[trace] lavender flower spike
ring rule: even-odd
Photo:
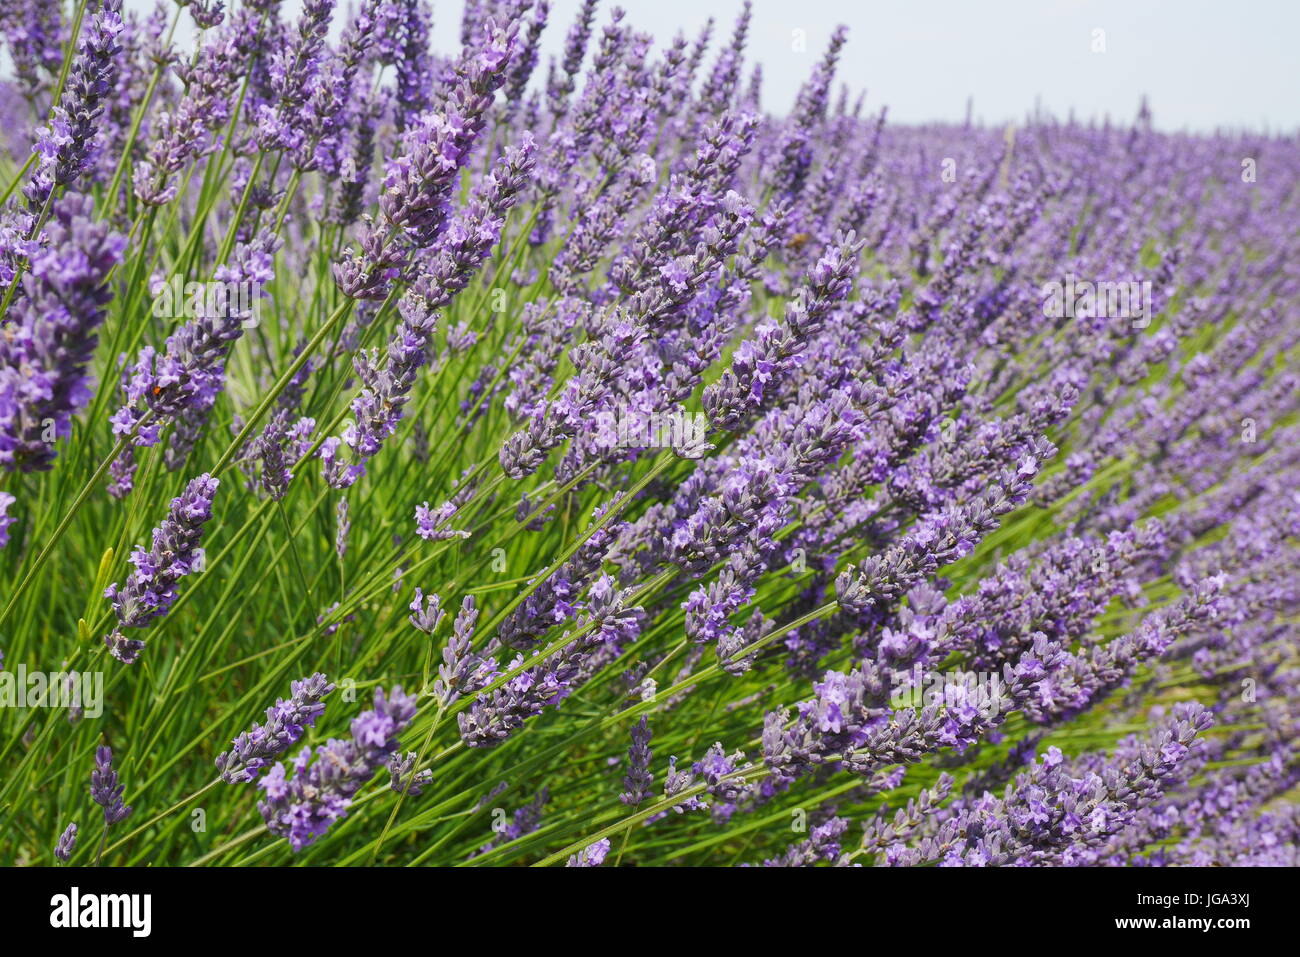
[[[218,756],[215,762],[223,780],[231,784],[253,781],[258,770],[270,763],[270,759],[286,751],[301,739],[306,729],[314,724],[326,708],[321,700],[336,688],[321,672],[291,683],[291,696],[290,700],[278,699],[274,705],[266,710],[267,721],[265,725],[254,724],[250,730],[233,739],[231,750]]]
[[[620,801],[634,807],[640,804],[650,793],[653,782],[653,776],[648,769],[653,753],[649,746],[652,734],[645,716],[631,730],[632,744],[628,750],[628,770],[624,780],[625,789],[620,796]]]
[[[85,170],[93,149],[98,119],[103,112],[103,102],[112,89],[121,49],[115,42],[125,27],[121,16],[121,0],[103,0],[102,5],[89,23],[72,64],[58,104],[52,112],[50,126],[40,128],[34,150],[40,158],[40,164],[23,193],[32,209],[40,209],[48,199],[55,186],[71,184]]]
[[[23,295],[16,303],[0,340],[0,467],[24,471],[49,470],[55,457],[54,441],[70,435],[72,417],[85,406],[91,395],[88,368],[98,341],[97,332],[113,294],[105,285],[109,273],[120,261],[127,240],[104,224],[94,222],[92,200],[78,194],[68,194],[55,206],[53,219],[45,229],[45,244],[31,255],[29,273],[23,277]]]
[[[395,686],[387,697],[381,688],[375,691],[374,708],[359,715],[351,724],[351,736],[347,741],[334,739],[316,749],[317,759],[313,764],[311,748],[304,748],[293,763],[294,777],[288,777],[283,763],[278,763],[257,783],[265,795],[258,808],[272,834],[287,839],[294,851],[300,851],[326,833],[332,824],[345,816],[355,794],[397,752],[399,735],[407,727],[417,710],[416,699]]]
[[[118,775],[112,768],[112,750],[106,746],[101,746],[96,749],[95,760],[95,767],[91,775],[91,794],[93,801],[103,807],[106,826],[111,826],[127,818],[132,810],[131,806],[124,805],[121,798],[125,786],[118,783]]]
[[[412,613],[407,617],[412,625],[426,634],[433,634],[445,614],[441,606],[441,598],[434,593],[426,597],[418,586],[415,590],[415,597],[408,607]]]
[[[582,850],[579,854],[571,855],[566,864],[569,867],[596,867],[601,865],[605,860],[610,849],[610,840],[606,838],[595,842]]]
[[[405,230],[415,247],[427,246],[439,235],[448,218],[450,198],[460,170],[486,124],[486,113],[497,90],[504,84],[516,45],[517,23],[499,26],[493,22],[486,27],[480,45],[467,50],[459,68],[456,85],[445,95],[445,101],[420,115],[402,137],[403,152],[388,164],[379,204],[388,221]]]
[[[337,556],[341,559],[345,556],[351,527],[348,501],[346,497],[341,497],[336,507],[336,524],[335,549]]]
[[[417,757],[416,752],[407,752],[404,756],[399,752],[393,754],[389,760],[388,767],[390,774],[390,790],[399,793],[406,793],[412,797],[420,797],[425,787],[432,782],[433,775],[431,770],[427,769],[418,772],[414,770]]]
[[[71,822],[59,838],[54,851],[54,855],[60,862],[67,863],[70,859],[76,845],[78,829],[76,822]]]
[[[320,453],[325,480],[335,488],[348,488],[364,473],[366,461],[378,453],[386,439],[395,432],[420,370],[430,361],[439,310],[468,285],[501,235],[507,213],[514,205],[533,166],[536,146],[530,135],[523,136],[520,146],[508,150],[475,190],[466,206],[450,223],[438,222],[447,228],[423,263],[412,286],[397,303],[400,320],[386,350],[386,362],[381,366],[379,356],[362,352],[353,362],[363,387],[350,405],[356,421],[341,438],[332,437],[322,444]],[[346,465],[339,457],[339,447],[343,442],[350,448],[352,462]]]
[[[474,632],[479,615],[473,595],[466,595],[453,624],[452,633],[442,651],[443,662],[438,669],[439,676],[434,683],[433,691],[441,706],[445,708],[462,694],[475,692],[493,680],[498,673],[495,659],[491,655],[481,656],[472,652]]]
[[[132,444],[115,462],[109,493],[123,499],[133,489],[134,446],[153,446],[159,441],[163,424],[179,418],[184,431],[196,436],[225,385],[225,362],[233,344],[255,318],[255,305],[250,301],[234,308],[200,309],[167,339],[164,353],[157,353],[150,345],[141,348],[134,363],[123,362],[121,385],[127,401],[110,417],[115,437],[132,437]],[[265,231],[246,243],[237,244],[233,261],[214,270],[214,280],[224,283],[266,284],[274,278],[274,255],[282,241],[274,232]]]
[[[124,638],[121,628],[142,628],[155,618],[165,615],[178,596],[175,587],[179,579],[203,568],[204,554],[200,546],[204,525],[211,516],[212,501],[219,482],[206,473],[190,481],[184,493],[171,501],[168,517],[153,531],[151,551],[136,547],[130,559],[135,568],[122,586],[114,583],[105,590],[105,597],[110,598],[119,624],[104,640],[113,656],[126,663],[133,663],[144,646],[143,641]]]
[[[8,543],[9,539],[8,527],[17,519],[7,514],[8,509],[16,500],[13,495],[6,492],[0,492],[0,548],[2,548]]]

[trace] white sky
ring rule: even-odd
[[[1300,130],[1300,0],[756,0],[747,55],[764,63],[764,106],[772,112],[786,112],[836,23],[845,23],[851,32],[837,78],[868,92],[869,109],[888,104],[892,121],[961,120],[970,95],[977,118],[992,124],[1023,117],[1039,98],[1044,109],[1063,118],[1072,108],[1079,118],[1131,119],[1144,92],[1149,98],[1157,129],[1210,131],[1219,126],[1289,132]],[[623,0],[628,22],[666,42],[681,28],[693,37],[710,15],[716,18],[715,41],[727,38],[740,6],[739,0]],[[434,48],[448,52],[458,45],[462,3],[434,0]],[[581,0],[555,0],[543,45],[542,71],[547,54],[558,52]],[[796,29],[807,31],[807,52],[792,51],[792,38]],[[1095,29],[1104,30],[1105,53],[1092,53]],[[154,0],[126,0],[127,7],[151,9]],[[284,0],[285,11],[296,11],[300,0]],[[614,3],[602,0],[600,21]]]

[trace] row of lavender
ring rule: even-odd
[[[1133,125],[901,128],[834,81],[846,31],[829,36],[788,118],[763,114],[761,67],[745,65],[749,4],[728,36],[681,37],[659,50],[617,9],[550,26],[546,0],[468,2],[458,55],[434,54],[424,0],[308,1],[291,17],[273,0],[185,3],[137,20],[115,0],[33,1],[7,10],[12,152],[0,232],[0,646],[7,668],[58,673],[47,694],[90,671],[108,676],[102,717],[18,707],[0,712],[4,857],[17,861],[417,863],[1119,864],[1296,863],[1296,742],[1300,391],[1291,362],[1300,343],[1300,158],[1294,137],[1160,135],[1144,107]],[[568,29],[563,58],[542,66],[543,31]],[[102,835],[77,847],[89,800],[103,807]],[[193,50],[174,44],[186,17],[198,34]]]

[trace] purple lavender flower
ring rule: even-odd
[[[470,532],[463,530],[456,530],[446,526],[459,509],[454,501],[448,501],[435,509],[430,507],[427,501],[415,508],[416,535],[425,540],[436,541],[457,538],[469,538]]]
[[[382,94],[366,95],[353,107],[357,119],[350,135],[351,152],[339,161],[340,186],[334,197],[329,219],[334,224],[346,227],[357,221],[363,212],[366,187],[369,182],[374,158],[376,129],[386,106],[386,101]]]
[[[537,65],[540,41],[548,20],[550,9],[549,0],[537,0],[534,6],[533,17],[529,22],[527,32],[510,68],[505,90],[505,96],[507,115],[511,115],[523,103],[527,85]]]
[[[897,866],[936,862],[946,866],[977,866],[1019,864],[1085,864],[1089,849],[1106,843],[1180,780],[1199,734],[1213,723],[1211,714],[1198,704],[1185,702],[1175,706],[1173,716],[1146,741],[1121,743],[1114,763],[1106,767],[1095,761],[1064,762],[1058,750],[1050,751],[1043,762],[1018,776],[1000,801],[986,792],[982,799],[960,800],[932,815],[909,845],[892,844],[885,850],[886,861]]]
[[[710,113],[720,113],[733,103],[739,92],[738,86],[744,51],[752,18],[752,2],[745,0],[735,25],[729,44],[720,50],[717,59],[698,96],[701,106]],[[701,54],[711,28],[711,22],[701,40]]]
[[[497,89],[504,83],[515,46],[517,25],[512,23],[504,27],[489,23],[480,45],[468,51],[458,67],[456,83],[437,107],[422,114],[402,136],[402,152],[388,164],[380,206],[389,223],[404,230],[413,246],[426,247],[439,235],[450,215],[449,199],[458,174],[486,123],[485,114]]]
[[[127,402],[110,418],[115,436],[132,437],[133,446],[150,446],[159,442],[161,426],[175,418],[187,423],[187,442],[191,444],[225,384],[225,360],[233,344],[256,320],[252,291],[274,278],[273,257],[282,240],[269,231],[249,242],[237,245],[232,264],[218,267],[214,278],[228,287],[249,290],[251,295],[231,297],[212,310],[203,309],[167,339],[163,354],[148,346],[141,349],[134,364],[122,363],[122,389]],[[115,463],[114,480],[108,491],[116,497],[125,497],[133,487],[134,462],[130,446]]]
[[[8,514],[8,509],[16,500],[12,494],[0,490],[0,548],[4,547],[9,542],[9,528],[17,519],[13,516]]]
[[[598,0],[583,0],[583,4],[566,36],[563,58],[561,62],[563,74],[554,73],[547,90],[551,113],[558,118],[565,112],[568,100],[576,88],[576,78],[581,69],[593,27]]]
[[[198,51],[192,63],[178,66],[177,71],[184,85],[184,94],[173,108],[158,116],[156,132],[144,159],[134,166],[133,187],[136,198],[147,205],[160,206],[174,199],[179,188],[173,179],[190,161],[213,151],[215,131],[229,121],[235,106],[235,89],[241,77],[247,74],[250,57],[266,40],[262,21],[268,11],[250,3],[240,7]]]
[[[190,0],[187,5],[196,26],[204,30],[219,26],[225,20],[224,0]]]
[[[253,781],[260,769],[270,764],[271,759],[292,747],[325,711],[322,700],[336,688],[323,674],[317,673],[309,677],[291,682],[291,699],[278,699],[274,705],[266,710],[266,724],[254,724],[249,731],[242,732],[233,740],[231,750],[217,756],[215,762],[223,780],[231,784]]]
[[[664,793],[665,798],[674,798],[691,787],[694,781],[694,773],[677,769],[677,756],[670,756],[665,778]],[[701,810],[708,807],[698,796],[692,796],[673,805],[673,811],[679,814],[694,810]]]
[[[40,128],[34,150],[41,160],[24,192],[30,206],[38,210],[45,204],[56,186],[65,186],[76,181],[86,167],[93,150],[98,119],[104,110],[103,101],[112,88],[121,50],[115,41],[124,28],[121,13],[121,0],[102,0],[102,4],[84,28],[76,55],[73,60],[59,102],[51,113],[50,126]]]
[[[440,218],[436,228],[443,231],[437,245],[420,263],[420,273],[398,304],[401,319],[388,347],[384,366],[376,355],[361,353],[353,363],[364,387],[352,404],[355,423],[340,440],[328,439],[321,451],[325,479],[336,488],[350,487],[364,472],[366,460],[374,456],[397,427],[419,371],[428,363],[439,310],[469,283],[503,229],[505,213],[512,207],[531,169],[536,144],[526,134],[520,146],[507,152],[473,194],[469,203],[448,225]],[[344,443],[351,449],[353,462],[345,464],[338,458],[339,446]]]
[[[789,375],[799,360],[799,354],[811,336],[821,329],[834,305],[846,297],[858,268],[857,260],[864,244],[851,234],[843,237],[811,270],[807,283],[790,303],[783,321],[765,323],[756,329],[756,337],[742,343],[733,360],[731,369],[704,392],[705,411],[717,427],[728,429],[737,427],[747,414],[758,409],[784,377]]]
[[[91,394],[88,370],[97,342],[97,332],[113,294],[105,285],[109,273],[121,260],[126,238],[93,221],[93,205],[90,198],[70,193],[55,206],[53,220],[45,229],[45,244],[32,254],[29,273],[23,277],[23,294],[10,313],[14,320],[0,337],[0,466],[25,471],[49,469],[55,457],[55,441],[70,435],[72,417],[87,404]]]
[[[312,97],[313,84],[317,89],[328,89],[328,78],[319,76],[322,71],[321,53],[334,7],[334,0],[304,0],[296,29],[284,45],[272,54],[270,69],[272,102],[258,104],[258,145],[268,151],[301,149],[310,132],[301,125],[305,118],[309,122],[313,111],[304,109]]]
[[[8,5],[1,18],[15,75],[21,83],[26,97],[33,102],[51,85],[52,79],[57,77],[63,56],[62,46],[67,31],[62,22],[60,5],[48,3],[43,0],[28,0]]]
[[[466,595],[453,624],[452,633],[442,651],[443,661],[438,670],[439,677],[434,682],[434,695],[444,708],[463,694],[474,693],[492,681],[498,675],[496,659],[488,655],[495,647],[495,638],[483,656],[472,652],[473,638],[479,614],[473,595]]]
[[[401,0],[404,18],[401,35],[402,39],[401,55],[396,59],[396,102],[395,119],[399,132],[413,124],[430,106],[429,94],[434,85],[433,69],[429,51],[429,32],[432,26],[433,12],[427,0]]]
[[[841,851],[842,839],[849,827],[849,821],[841,817],[832,817],[830,820],[813,828],[806,839],[793,845],[779,857],[763,861],[766,867],[799,867],[810,866],[823,861],[839,866],[847,865],[848,858]]]
[[[607,837],[591,844],[575,855],[571,855],[566,864],[569,867],[596,867],[602,865],[606,858],[610,849],[610,841]]]
[[[57,859],[64,863],[68,863],[76,846],[78,827],[76,822],[72,822],[62,833],[55,847],[54,854]]]
[[[550,793],[548,787],[543,787],[530,802],[516,809],[508,824],[498,825],[494,823],[494,827],[497,831],[497,836],[478,850],[477,854],[481,854],[502,844],[507,843],[534,832],[540,827],[543,809],[549,799]]]
[[[275,413],[258,438],[251,443],[252,454],[261,461],[260,484],[271,499],[278,501],[284,497],[292,476],[290,465],[304,456],[311,445],[310,436],[315,426],[315,420],[304,416],[291,424],[291,414],[284,408]]]
[[[210,519],[213,498],[219,483],[217,479],[205,474],[190,481],[182,494],[172,500],[167,517],[153,532],[151,549],[136,548],[130,556],[134,569],[123,585],[111,584],[103,593],[112,603],[119,624],[104,640],[115,658],[129,664],[136,660],[144,646],[144,641],[125,638],[122,628],[142,628],[154,619],[165,615],[177,597],[176,584],[184,576],[203,569],[204,553],[200,546],[205,523]]]
[[[468,710],[456,715],[462,739],[470,747],[492,747],[500,744],[521,728],[527,720],[549,707],[558,707],[587,675],[591,661],[605,651],[616,652],[639,633],[644,614],[640,607],[627,607],[631,589],[618,589],[609,575],[602,575],[587,589],[585,606],[586,627],[581,635],[552,656],[536,653],[537,662],[488,694],[475,698]],[[509,671],[526,662],[522,653],[511,661]]]
[[[426,634],[432,634],[437,628],[445,614],[441,606],[441,600],[438,595],[432,594],[426,599],[421,590],[417,587],[412,601],[409,606],[411,613],[408,618],[412,625]]]
[[[390,790],[399,793],[404,793],[412,797],[420,797],[425,789],[432,781],[432,771],[428,769],[416,772],[415,767],[417,756],[415,752],[407,752],[404,756],[395,752],[390,758],[388,764],[390,775]]]
[[[780,159],[770,168],[768,185],[777,195],[788,201],[799,195],[804,188],[813,162],[812,141],[817,127],[824,119],[835,68],[840,52],[847,38],[847,29],[841,25],[833,32],[827,52],[818,64],[810,81],[801,89],[791,116],[787,121],[777,150]]]
[[[620,796],[622,802],[634,807],[640,804],[650,793],[653,782],[653,776],[649,769],[652,753],[649,744],[652,735],[649,727],[647,718],[643,716],[631,730],[632,744],[628,750],[628,768],[624,781],[624,790]]]
[[[336,520],[335,549],[337,556],[341,559],[345,556],[351,527],[348,501],[346,497],[341,497],[336,507]]]
[[[106,746],[101,746],[96,749],[95,758],[95,767],[92,772],[90,789],[92,800],[103,808],[106,827],[110,827],[128,817],[133,809],[129,806],[124,805],[121,798],[125,786],[118,783],[118,776],[112,767],[112,750]]]
[[[382,689],[376,688],[373,709],[362,713],[351,723],[351,734],[348,740],[333,739],[317,748],[314,763],[311,748],[304,748],[292,765],[293,775],[289,777],[283,763],[277,763],[257,782],[264,795],[257,805],[271,833],[288,840],[294,851],[300,851],[323,836],[332,824],[345,816],[357,791],[387,764],[398,748],[398,737],[416,714],[416,698],[406,695],[398,685],[386,697]]]

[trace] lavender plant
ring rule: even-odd
[[[355,865],[1175,866],[1300,864],[1300,664],[1296,657],[1300,588],[1300,144],[1293,133],[1157,133],[1145,111],[1130,125],[1036,118],[1014,135],[976,124],[901,126],[836,84],[853,39],[843,27],[827,35],[789,116],[768,113],[747,38],[764,13],[737,3],[731,30],[655,43],[622,10],[586,0],[568,24],[546,0],[466,3],[458,50],[431,48],[432,9],[421,0],[177,3],[145,18],[114,0],[37,4],[0,22],[16,97],[32,119],[0,154],[0,668],[108,673],[104,711],[0,708],[0,863]],[[106,821],[93,858],[76,841],[93,803]],[[201,802],[206,830],[175,826]]]

